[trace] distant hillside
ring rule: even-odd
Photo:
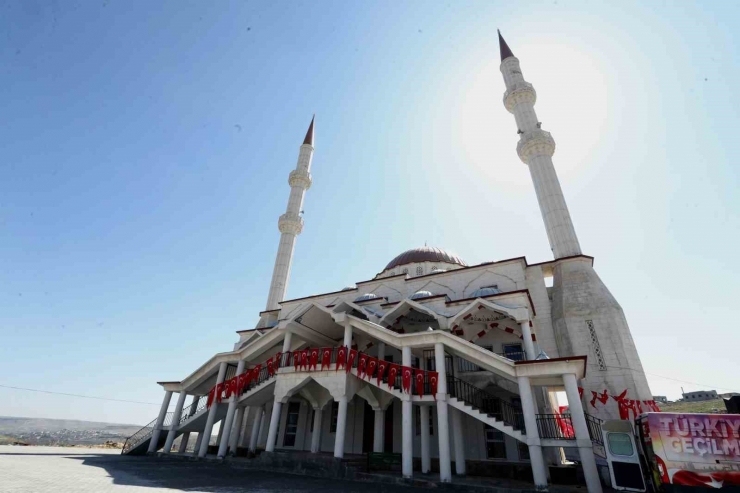
[[[714,400],[691,402],[678,402],[664,403],[658,404],[663,412],[681,413],[727,413],[723,399],[714,399]]]
[[[9,441],[16,441],[34,445],[99,445],[109,442],[123,443],[127,437],[141,429],[140,425],[120,424],[72,420],[13,417],[0,417],[0,435],[5,443]]]

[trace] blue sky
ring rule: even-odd
[[[277,221],[288,199],[287,179],[313,112],[317,114],[313,185],[305,200],[305,229],[298,241],[288,294],[290,298],[335,290],[373,277],[396,253],[426,243],[455,251],[470,264],[525,255],[530,263],[552,259],[529,174],[516,155],[516,125],[503,106],[496,29],[500,28],[538,92],[537,113],[558,144],[554,159],[584,253],[594,256],[596,269],[624,308],[654,394],[678,397],[681,389],[740,390],[736,359],[740,342],[736,256],[740,228],[739,169],[732,159],[740,118],[733,82],[740,80],[740,5],[736,2],[585,2],[562,0],[535,2],[295,2],[71,1],[19,0],[0,5],[0,109],[0,384],[147,402],[154,405],[98,401],[0,388],[0,414],[144,423],[155,417],[163,393],[155,381],[181,379],[217,351],[228,350],[237,338],[234,331],[252,327],[264,306],[278,240]]]

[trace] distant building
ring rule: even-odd
[[[683,400],[691,402],[696,401],[704,401],[718,399],[719,397],[715,390],[706,390],[704,391],[699,391],[684,393],[682,394]]]
[[[657,403],[667,403],[668,401],[667,397],[665,396],[653,396],[653,400]]]

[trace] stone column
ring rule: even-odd
[[[430,417],[429,410],[429,406],[422,405],[419,406],[420,418],[420,430],[421,466],[421,472],[425,474],[430,472],[431,468],[430,449],[429,418]]]
[[[214,427],[217,423],[219,427],[219,431],[217,435],[216,445],[219,446],[221,443],[223,435],[224,427],[224,419],[222,418],[221,420],[217,421],[214,425]]]
[[[227,414],[222,424],[223,439],[219,442],[218,458],[222,458],[226,455],[229,443],[230,443],[231,431],[233,425],[238,397],[238,393],[233,393],[228,404]],[[235,376],[241,375],[244,371],[245,364],[245,360],[239,360]]]
[[[157,448],[158,442],[170,402],[172,394],[172,391],[166,391],[164,399],[156,422],[152,432],[148,449],[148,453],[152,453],[156,452]]]
[[[374,433],[373,452],[383,452],[384,450],[385,417],[385,410],[381,409],[374,409]]]
[[[166,453],[170,453],[174,441],[176,436],[177,430],[179,426],[183,408],[187,394],[182,390],[179,395],[178,399],[172,419],[172,422],[168,433],[163,451]]]
[[[204,435],[203,432],[199,432],[196,441],[194,448],[194,453],[193,451],[194,456],[197,456],[199,452],[202,441]]]
[[[266,452],[274,452],[276,444],[278,428],[281,415],[282,404],[283,403],[276,399],[273,404],[266,446]]]
[[[466,469],[464,439],[462,421],[462,412],[458,409],[453,409],[452,412],[453,440],[455,452],[456,474],[462,476],[466,474]]]
[[[229,442],[229,447],[228,451],[233,454],[236,454],[237,449],[244,416],[245,407],[241,406],[236,408],[237,409],[231,431]]]
[[[349,349],[352,345],[352,327],[349,321],[344,322],[344,340],[343,344]]]
[[[578,390],[577,380],[575,374],[564,374],[563,380],[568,401],[572,424],[575,434],[588,491],[590,493],[602,493],[601,485],[593,451],[593,447]]]
[[[263,417],[264,411],[264,407],[261,406],[256,408],[256,411],[253,423],[250,439],[249,448],[249,452],[255,453],[257,448],[260,432],[260,428]]]
[[[247,431],[247,424],[252,407],[246,406],[244,412],[243,421],[241,427],[241,439],[239,442],[239,446],[243,447],[248,449],[249,445],[250,435]]]
[[[319,453],[320,451],[321,430],[323,411],[321,408],[314,408],[313,430],[311,440],[311,449],[310,449],[312,453]]]
[[[410,394],[403,394],[402,403],[402,474],[404,478],[411,478],[413,475],[413,433],[412,429],[413,423],[413,408]],[[411,367],[411,348],[406,346],[402,348],[402,366]]]
[[[449,439],[448,404],[446,399],[447,391],[447,380],[445,362],[444,346],[441,342],[434,345],[435,353],[435,364],[439,379],[438,384],[436,399],[438,426],[439,458],[440,462],[440,480],[443,482],[451,482],[450,448]]]
[[[209,410],[205,426],[202,435],[206,438],[202,440],[199,436],[200,443],[200,447],[197,451],[197,455],[202,458],[206,456],[211,434],[215,420],[217,408],[219,404],[214,400]],[[217,378],[216,385],[223,383],[227,367],[227,363],[223,362],[220,365]]]
[[[344,395],[334,399],[338,402],[338,409],[337,424],[335,436],[334,453],[334,457],[339,458],[343,458],[345,441],[346,424],[348,401],[346,395]],[[345,330],[345,341],[347,334]],[[351,336],[351,328],[350,330],[350,338]]]
[[[529,320],[524,321],[519,323],[522,335],[523,342],[527,359],[531,361],[536,359],[537,355],[535,351]]]
[[[385,356],[385,351],[386,347],[384,342],[379,342],[377,348],[377,355],[378,360],[384,360]]]
[[[285,329],[285,334],[283,342],[282,351],[283,355],[284,354],[291,350],[290,349],[292,341],[292,332],[291,332],[287,329]]]
[[[518,382],[525,426],[527,442],[529,449],[531,466],[536,489],[541,490],[547,489],[547,473],[544,461],[537,423],[536,422],[536,409],[529,378],[525,376],[519,376]]]
[[[181,437],[181,441],[178,450],[178,454],[183,454],[186,452],[189,439],[190,435],[190,432],[184,432]]]

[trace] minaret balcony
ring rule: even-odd
[[[291,234],[298,235],[302,232],[304,221],[299,215],[290,213],[286,213],[281,215],[279,219],[278,225],[280,233],[287,233]]]
[[[509,112],[513,112],[515,107],[519,104],[526,103],[534,105],[536,101],[536,92],[532,84],[525,81],[517,81],[510,86],[504,94],[503,99],[504,105]]]
[[[550,157],[554,154],[555,148],[555,142],[550,133],[540,129],[535,129],[521,134],[519,142],[517,145],[517,152],[520,158],[524,163],[528,163],[531,157],[542,155],[546,155]]]
[[[307,171],[303,169],[296,169],[291,172],[289,176],[289,185],[292,187],[297,186],[305,190],[309,189],[312,183],[312,179],[311,174]]]

